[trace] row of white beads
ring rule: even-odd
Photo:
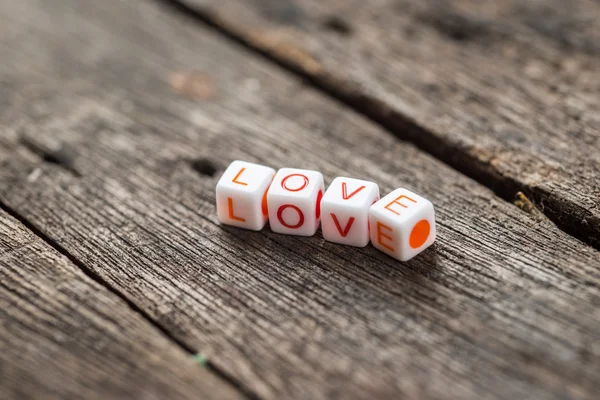
[[[396,189],[379,201],[379,186],[374,182],[342,177],[335,178],[324,195],[324,181],[321,173],[310,170],[283,168],[276,172],[272,168],[242,161],[233,161],[216,185],[217,214],[221,223],[253,230],[261,230],[269,219],[272,231],[279,233],[304,236],[313,236],[321,223],[324,240],[354,246],[364,247],[371,241],[376,248],[401,261],[406,261],[423,251],[434,242],[436,235],[435,215],[432,203],[426,199],[405,189]]]

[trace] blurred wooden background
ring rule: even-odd
[[[595,399],[600,391],[600,6],[595,0],[476,1],[418,0],[22,0],[0,2],[0,398],[82,398],[419,399]],[[307,239],[219,226],[214,205],[214,187],[224,168],[234,159],[322,171],[327,183],[341,175],[376,181],[384,193],[404,186],[432,200],[436,208],[439,234],[436,245],[408,263],[399,263],[370,247],[358,249],[325,242],[319,234]]]

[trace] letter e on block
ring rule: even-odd
[[[412,258],[427,248],[435,241],[436,233],[435,214],[433,204],[428,200],[406,189],[396,189],[373,205],[369,210],[370,230],[370,236],[374,247],[387,254],[401,261],[406,261]]]

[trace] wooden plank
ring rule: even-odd
[[[0,209],[0,399],[53,398],[57,399],[78,398],[95,399],[118,398],[178,399],[213,398],[242,398],[229,384],[212,375],[208,370],[198,365],[176,345],[170,341],[114,294],[82,273],[77,267]]]
[[[70,252],[80,262],[125,295],[171,335],[208,358],[219,369],[262,398],[479,398],[594,398],[600,386],[600,301],[599,252],[563,233],[542,216],[531,215],[495,197],[492,192],[405,143],[400,143],[365,119],[332,102],[294,78],[175,13],[152,2],[26,0],[2,5],[11,22],[3,22],[1,80],[4,103],[0,123],[8,128],[0,138],[0,200]],[[376,180],[384,193],[401,185],[429,197],[436,205],[440,237],[435,247],[408,263],[398,263],[370,247],[357,249],[327,243],[319,236],[304,238],[277,235],[268,230],[252,232],[217,225],[213,189],[224,166],[236,158],[279,166],[295,166],[322,170],[328,182],[339,174]]]
[[[181,0],[205,20],[306,76],[328,91],[385,126],[399,137],[410,141],[464,173],[492,188],[502,197],[512,201],[518,191],[524,191],[537,207],[567,232],[600,249],[600,78],[600,3],[592,0],[485,1],[471,0],[379,0],[366,2],[361,0],[293,0],[277,1],[253,0]]]

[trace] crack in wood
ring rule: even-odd
[[[202,158],[198,158],[200,159],[190,160],[189,162],[192,169],[199,174],[203,176],[212,177],[219,171],[219,167],[212,161],[208,159]]]
[[[351,36],[353,32],[353,27],[348,21],[341,17],[336,15],[332,15],[323,21],[323,26],[329,30],[337,33],[344,36]]]
[[[69,172],[76,177],[80,178],[83,175],[75,168],[74,164],[77,156],[72,148],[66,144],[63,144],[56,149],[48,149],[37,143],[27,136],[21,136],[18,141],[30,151],[36,154],[45,162],[59,166]]]

